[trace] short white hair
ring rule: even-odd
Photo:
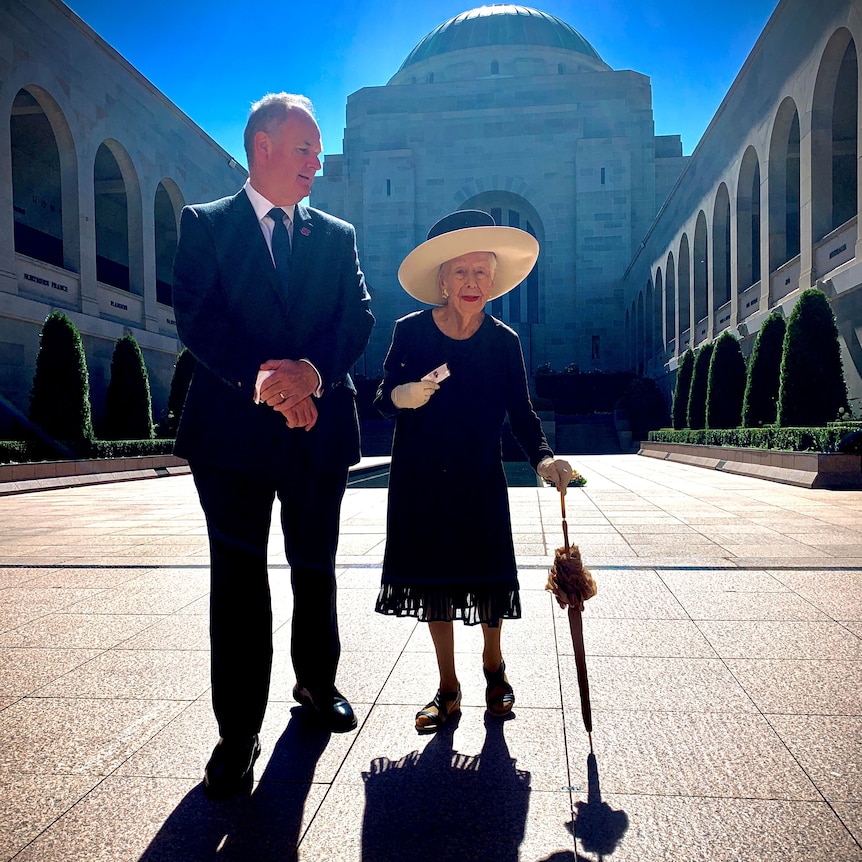
[[[244,145],[249,165],[253,163],[254,138],[257,132],[262,131],[270,134],[285,121],[293,110],[300,110],[315,118],[314,109],[311,101],[303,95],[281,92],[267,94],[263,98],[252,104],[248,120],[244,132]]]

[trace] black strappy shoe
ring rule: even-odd
[[[486,706],[489,712],[493,715],[502,717],[508,715],[512,710],[515,700],[514,694],[505,672],[505,662],[503,661],[496,672],[489,671],[483,667],[483,672],[487,683],[485,692]]]
[[[446,723],[449,718],[461,709],[461,691],[460,686],[453,692],[444,692],[438,689],[433,700],[416,714],[415,728],[420,733],[428,733],[435,732]]]

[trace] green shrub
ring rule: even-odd
[[[839,452],[855,454],[862,452],[862,422],[842,422],[814,427],[780,427],[776,425],[757,428],[715,429],[684,429],[680,430],[662,429],[650,432],[648,440],[658,442],[796,451]]]
[[[53,311],[46,319],[42,329],[29,405],[30,436],[45,452],[70,456],[86,454],[90,441],[94,438],[89,393],[89,377],[83,345],[79,332],[71,320],[60,311]]]
[[[26,461],[29,446],[27,442],[22,441],[0,440],[0,464],[19,463]]]
[[[554,372],[544,368],[536,372],[534,379],[535,395],[552,400],[556,414],[570,415],[577,414],[610,413],[634,376],[631,372],[607,372],[597,371],[583,372],[572,370],[564,372]]]
[[[841,360],[837,326],[826,296],[819,290],[810,287],[802,293],[789,317],[783,345],[778,408],[778,424],[782,426],[820,425],[838,418],[841,408],[848,409],[847,392]]]
[[[706,427],[711,429],[720,428],[737,428],[740,424],[746,377],[746,367],[738,339],[729,332],[725,332],[715,341],[709,366],[707,392]]]
[[[162,436],[171,437],[175,436],[196,363],[195,358],[188,349],[183,348],[177,358],[172,378],[167,407],[167,415],[161,431]]]
[[[616,405],[616,409],[625,410],[630,426],[633,440],[645,440],[649,431],[660,428],[667,424],[669,418],[664,396],[653,379],[640,377],[635,377],[631,381]]]
[[[694,429],[703,429],[706,424],[706,402],[709,372],[709,366],[713,350],[713,342],[704,343],[696,352],[695,356],[687,410],[687,427]]]
[[[104,422],[102,439],[109,440],[151,439],[154,435],[149,378],[140,347],[134,337],[128,333],[117,342],[112,359],[110,380],[106,395]]]
[[[100,459],[130,457],[137,457],[157,455],[172,455],[174,440],[164,438],[154,438],[152,439],[111,440],[100,440],[94,441],[91,457]]]
[[[687,427],[688,405],[694,361],[694,353],[689,347],[683,355],[678,365],[672,405],[672,424],[674,429],[681,429]]]
[[[742,425],[748,427],[757,427],[774,423],[777,417],[777,410],[782,350],[786,327],[783,315],[777,310],[771,313],[763,323],[756,337],[748,367],[746,385],[743,402]]]

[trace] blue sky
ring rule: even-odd
[[[341,153],[347,95],[366,86],[384,86],[413,47],[438,24],[481,3],[458,0],[318,0],[314,3],[277,2],[246,4],[225,0],[148,0],[145,4],[113,0],[66,0],[71,9],[244,166],[242,134],[250,103],[270,91],[302,92],[314,101],[326,152]],[[558,0],[530,4],[565,21],[580,32],[612,68],[635,70],[651,77],[656,134],[681,134],[684,153],[691,153],[777,4],[772,0]],[[256,20],[243,13],[243,7],[255,9]]]

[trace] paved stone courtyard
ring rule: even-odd
[[[581,719],[573,654],[566,617],[543,587],[555,547],[562,544],[559,497],[551,488],[510,489],[525,618],[504,625],[504,654],[517,697],[514,717],[504,723],[485,719],[479,630],[456,628],[464,705],[460,720],[432,738],[415,734],[412,716],[436,689],[434,654],[424,625],[373,614],[384,543],[385,488],[350,487],[344,500],[338,576],[343,653],[338,684],[356,707],[360,725],[356,733],[330,736],[315,729],[291,698],[289,573],[275,532],[271,548],[276,658],[254,793],[246,800],[212,803],[200,791],[201,772],[217,736],[209,701],[207,617],[208,577],[205,529],[189,475],[0,496],[0,858],[34,862],[173,860],[346,860],[509,860],[513,862],[759,860],[862,860],[862,492],[808,490],[630,455],[572,457],[589,484],[567,495],[569,531],[600,586],[583,615],[594,724],[592,756]]]

